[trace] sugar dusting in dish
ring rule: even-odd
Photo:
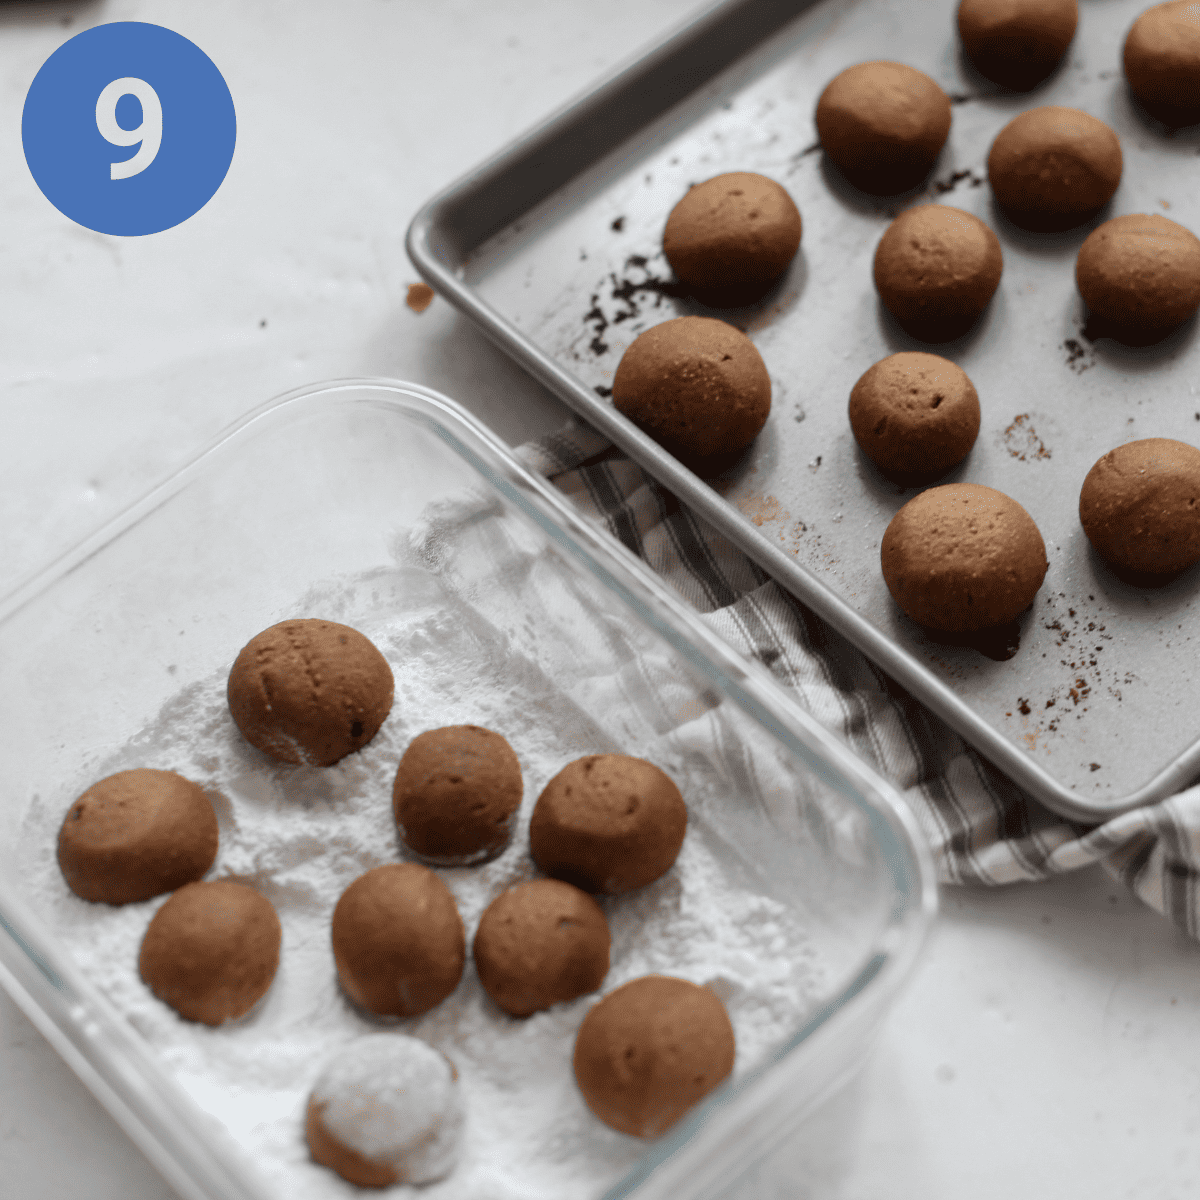
[[[124,747],[89,766],[90,773],[34,800],[22,826],[21,849],[28,898],[88,976],[155,1049],[170,1074],[233,1138],[273,1193],[298,1200],[360,1195],[359,1190],[310,1160],[303,1137],[304,1104],[321,1067],[350,1039],[391,1027],[424,1039],[448,1054],[461,1074],[467,1114],[459,1165],[445,1181],[419,1189],[425,1200],[567,1200],[598,1196],[643,1155],[645,1143],[605,1128],[586,1108],[573,1082],[571,1056],[575,1033],[587,1009],[614,987],[646,973],[670,974],[713,987],[729,1011],[737,1035],[736,1077],[799,1028],[825,981],[820,957],[790,907],[756,890],[744,864],[730,869],[728,847],[707,826],[695,801],[718,802],[726,777],[695,751],[696,738],[648,735],[643,747],[617,746],[603,728],[467,604],[445,595],[428,575],[398,612],[362,601],[370,579],[313,589],[298,614],[344,620],[371,638],[391,663],[397,687],[392,712],[372,742],[331,769],[277,765],[242,741],[227,711],[224,669],[185,687]],[[388,1025],[353,1009],[337,985],[328,935],[332,910],[343,890],[364,871],[404,857],[392,818],[391,785],[399,758],[412,738],[428,728],[467,722],[503,734],[520,758],[525,788],[512,843],[500,857],[481,867],[441,869],[471,938],[484,908],[505,888],[537,875],[528,854],[527,821],[540,790],[563,765],[584,753],[627,752],[649,757],[676,779],[693,812],[677,864],[653,885],[602,903],[613,934],[612,967],[600,992],[525,1019],[510,1018],[484,994],[470,961],[455,993],[425,1016]],[[280,969],[266,998],[246,1017],[213,1030],[186,1022],[152,996],[137,975],[137,951],[146,926],[164,898],[117,908],[83,902],[67,890],[53,856],[58,826],[74,795],[100,777],[136,765],[176,770],[208,789],[220,821],[220,850],[208,878],[234,878],[261,890],[276,905],[284,930]]]

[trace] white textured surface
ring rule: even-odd
[[[47,559],[144,490],[240,413],[283,389],[337,375],[382,373],[422,382],[456,396],[513,443],[555,424],[565,413],[440,301],[419,318],[403,306],[406,284],[416,279],[401,246],[408,217],[428,195],[690,11],[692,0],[614,0],[593,6],[554,0],[349,0],[337,6],[265,0],[253,5],[105,0],[101,2],[7,4],[0,12],[0,142],[5,352],[0,367],[0,589]],[[941,930],[868,1070],[756,1184],[757,1197],[812,1200],[1005,1200],[1014,1195],[1068,1199],[1184,1200],[1200,1186],[1200,950],[1093,870],[1080,877],[995,893],[948,893]],[[239,147],[228,179],[207,208],[179,229],[135,242],[101,237],[71,225],[44,201],[25,169],[19,142],[20,107],[33,72],[66,37],[91,23],[150,19],[192,37],[224,71],[239,111]],[[168,1200],[173,1195],[5,996],[0,998],[0,1195],[18,1200]]]

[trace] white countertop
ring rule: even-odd
[[[440,300],[419,317],[403,303],[416,276],[402,249],[408,218],[430,194],[694,10],[693,0],[613,0],[596,6],[553,0],[345,0],[339,5],[261,0],[257,5],[105,0],[9,4],[0,11],[4,295],[0,459],[0,591],[52,557],[146,490],[247,409],[291,387],[339,376],[386,375],[425,383],[463,402],[513,444],[559,424],[567,413]],[[1200,1190],[1200,948],[1095,870],[1043,885],[945,894],[942,922],[868,1069],[759,1179],[756,1196],[824,1200],[1037,1196],[1179,1200]],[[176,229],[141,239],[106,238],[69,223],[40,194],[24,163],[20,139],[21,104],[35,71],[66,38],[91,25],[120,20],[150,20],[188,36],[214,60],[227,80],[238,112],[238,146],[227,180],[204,210]],[[7,998],[0,993],[0,1195],[16,1199],[163,1200],[174,1195]]]

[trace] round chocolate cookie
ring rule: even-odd
[[[1029,90],[1048,77],[1063,58],[1075,34],[1079,14],[1077,0],[961,0],[957,14],[957,25],[966,55],[982,76],[1002,86],[1020,91]]]
[[[948,359],[922,352],[900,352],[875,363],[855,384],[849,399],[849,420],[858,445],[880,470],[891,477],[911,481],[937,478],[964,459],[971,450],[979,431],[981,416],[977,391],[964,371]]]
[[[332,946],[338,974],[344,991],[357,1005],[375,1014],[405,1017],[417,1016],[434,1007],[455,990],[465,965],[465,930],[451,891],[433,871],[417,863],[388,864],[368,871],[349,886],[338,901],[332,919]]]
[[[305,1136],[312,1158],[357,1186],[381,1188],[398,1184],[421,1185],[445,1178],[456,1165],[465,1118],[457,1071],[445,1054],[416,1038],[394,1032],[362,1036],[338,1050],[317,1079],[307,1105]]]
[[[350,627],[321,619],[286,620],[258,634],[240,651],[229,675],[227,694],[231,715],[246,740],[269,756],[287,763],[328,766],[366,745],[380,728],[392,705],[394,682],[389,664],[369,640]]]
[[[651,975],[634,980],[613,991],[588,1012],[576,1036],[573,1063],[577,1084],[590,1110],[604,1123],[621,1132],[643,1138],[655,1137],[665,1132],[731,1074],[735,1059],[735,1038],[731,1022],[719,998],[710,989],[678,978]]]
[[[668,216],[663,239],[664,253],[679,280],[699,290],[754,288],[774,282],[788,268],[800,245],[802,226],[799,210],[786,190],[774,180],[758,174],[739,172],[723,174],[691,188]]]
[[[425,731],[412,741],[400,761],[393,787],[393,808],[402,841],[417,855],[438,865],[472,865],[497,855],[509,841],[511,819],[519,807],[524,789],[518,758],[503,736],[478,726],[460,725]]]
[[[200,879],[212,865],[218,849],[218,821],[203,788],[171,771],[139,768],[117,773],[94,784],[70,806],[60,830],[57,847],[58,864],[70,889],[83,899],[117,905],[149,899]]]
[[[1021,505],[996,489],[965,482],[934,487],[916,496],[898,511],[888,526],[881,543],[881,564],[885,582],[898,605],[913,620],[931,629],[952,632],[975,632],[1011,622],[1031,604],[1048,568],[1043,539],[1031,517]]]
[[[988,158],[988,177],[996,200],[1012,223],[1033,231],[1063,230],[1083,223],[1107,203],[1115,193],[1122,177],[1123,158],[1118,137],[1107,124],[1079,109],[1049,106],[1025,111],[1006,124],[994,140]]]
[[[1200,121],[1200,5],[1194,0],[1171,0],[1148,9],[1135,21],[1126,38],[1123,54],[1124,71],[1130,88],[1136,98],[1151,115],[1174,127]]]
[[[1200,239],[1184,227],[1160,215],[1134,214],[1113,218],[1092,231],[1079,250],[1075,271],[1078,290],[1091,312],[1101,319],[1115,336],[1136,342],[1156,341],[1191,317],[1200,305]]]
[[[824,89],[816,107],[815,119],[820,143],[826,155],[856,187],[873,194],[895,194],[915,186],[930,172],[946,141],[951,125],[951,105],[948,96],[929,76],[900,62],[874,61],[850,66],[835,77]]]
[[[972,214],[946,205],[921,205],[901,213],[887,228],[874,255],[874,282],[882,302],[910,335],[926,342],[946,342],[964,334],[985,310],[998,286],[1004,266],[999,240],[991,229]]]
[[[230,880],[186,884],[169,898],[150,921],[140,949],[139,966],[141,977],[156,997],[173,1008],[186,1019],[214,1026],[247,1013],[269,989],[278,965],[281,941],[281,925],[270,901],[250,887]]]
[[[1080,521],[1088,538],[1101,557],[1118,570],[1154,577],[1172,575],[1200,561],[1200,449],[1172,439],[1152,438],[1130,442],[1113,449],[1098,460],[1086,476],[1079,498]]]
[[[764,362],[748,336],[732,326],[714,318],[687,316],[664,322],[641,333],[625,351],[615,373],[612,396],[615,407],[676,456],[699,469],[744,450],[762,429],[770,412],[771,384]]]
[[[539,879],[516,885],[499,895],[483,913],[473,944],[473,955],[479,979],[490,996],[505,1011],[520,1018],[599,989],[609,968],[610,932],[603,912],[592,898],[571,884],[553,879]]]
[[[567,765],[546,786],[536,803],[530,825],[531,856],[543,872],[592,893],[619,894],[647,885],[671,868],[682,846],[687,827],[687,809],[677,786],[660,768],[642,759],[615,754],[586,756]]]

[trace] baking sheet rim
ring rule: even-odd
[[[645,78],[670,67],[722,19],[752,8],[756,0],[726,0],[707,10],[670,37],[615,70],[429,200],[412,219],[405,240],[410,259],[425,280],[534,377],[739,548],[799,600],[825,620],[1023,788],[1060,815],[1073,820],[1097,823],[1162,799],[1179,790],[1200,773],[1200,736],[1137,789],[1113,799],[1087,801],[1065,786],[975,712],[927,668],[758,531],[743,514],[607,403],[602,401],[471,289],[457,273],[485,236],[466,246],[456,235],[455,213],[471,212],[471,203],[491,181],[533,177],[528,168],[535,147],[585,124],[600,98],[643,91]],[[509,227],[546,198],[546,191],[531,194],[500,228]],[[647,112],[642,128],[661,118],[674,104]],[[786,19],[793,20],[819,0],[801,0]],[[458,258],[446,259],[436,247],[456,249]],[[697,81],[690,96],[712,81],[710,75]],[[608,147],[589,161],[592,166],[613,152]],[[572,182],[575,173],[560,178],[554,190]],[[778,26],[767,29],[759,43],[778,32]]]

